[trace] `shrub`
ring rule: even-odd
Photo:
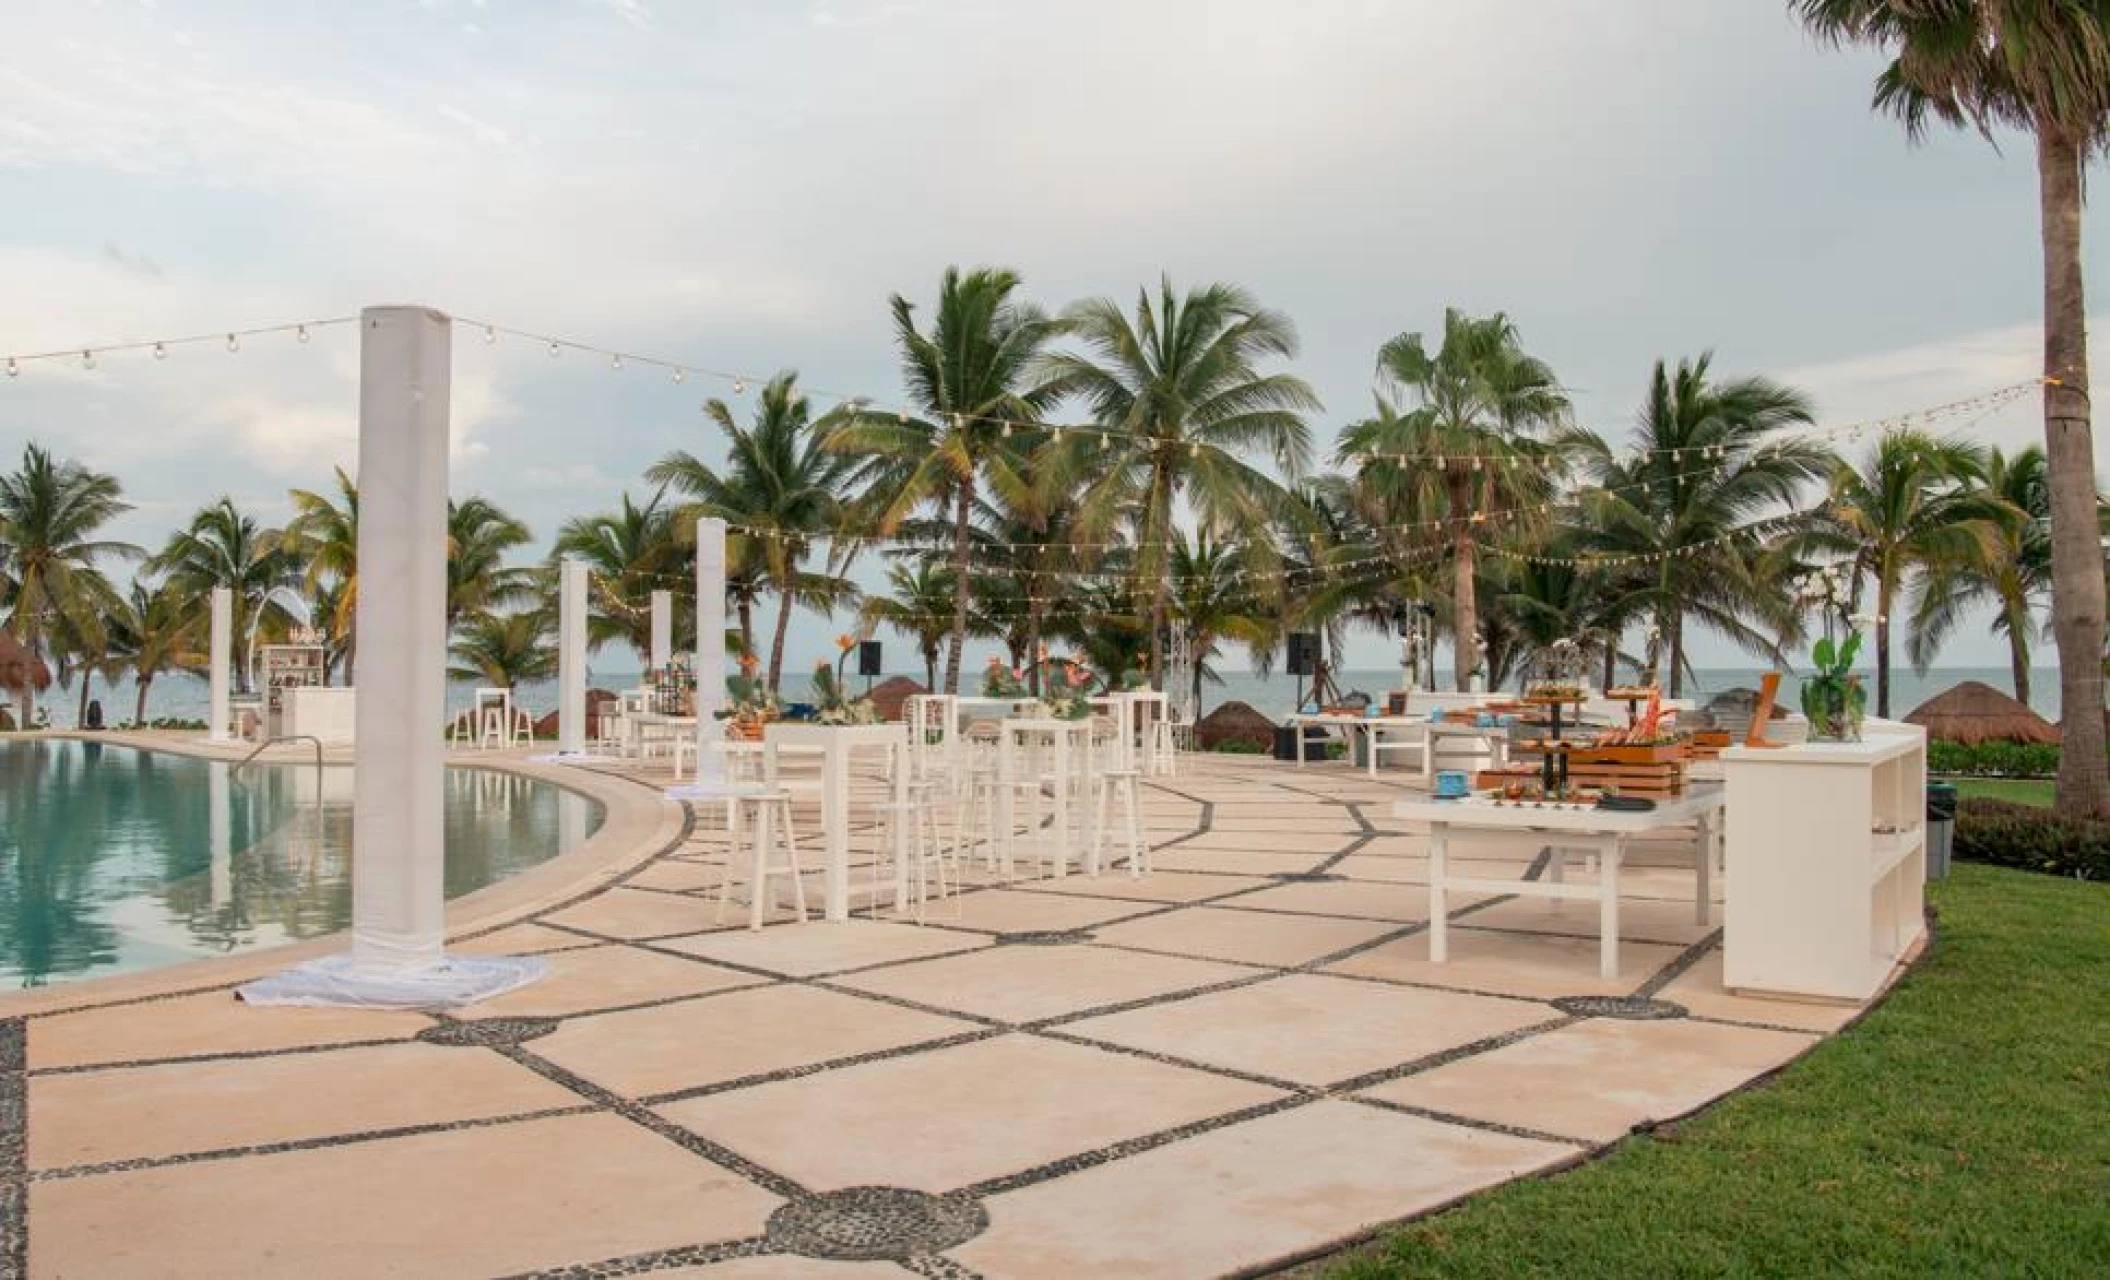
[[[1234,739],[1225,739],[1209,749],[1220,754],[1258,755],[1267,753],[1269,749],[1248,740]]]
[[[1928,745],[1928,769],[1934,773],[1953,776],[2019,777],[2046,777],[2056,775],[2060,748],[2054,744],[1991,742],[1970,745],[1941,741],[1930,741]]]
[[[2093,880],[2110,880],[2110,823],[2090,818],[2064,815],[2052,810],[1990,799],[1970,798],[1960,802],[1952,852],[1959,859],[2043,873]]]

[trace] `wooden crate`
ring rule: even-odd
[[[1682,794],[1685,789],[1685,767],[1683,761],[1669,761],[1652,763],[1586,762],[1571,759],[1568,776],[1571,786],[1612,790],[1619,794],[1663,798]]]
[[[1732,735],[1725,731],[1708,730],[1694,733],[1691,740],[1691,758],[1695,760],[1715,760],[1732,742]]]

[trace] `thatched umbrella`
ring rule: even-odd
[[[1906,722],[1925,727],[1929,738],[1968,745],[1994,741],[2056,744],[2061,740],[2058,729],[2021,702],[1982,682],[1967,680],[1921,705],[1905,717]]]
[[[1244,702],[1233,700],[1221,704],[1199,720],[1194,729],[1195,739],[1201,750],[1214,750],[1226,742],[1239,742],[1264,752],[1272,746],[1275,723]]]
[[[48,689],[52,681],[50,670],[36,655],[5,631],[0,631],[0,691],[18,696],[26,693]]]

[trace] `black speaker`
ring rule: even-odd
[[[876,640],[859,641],[858,650],[858,675],[862,677],[875,677],[882,674],[882,644]]]
[[[1288,639],[1288,673],[1297,676],[1309,676],[1315,674],[1318,660],[1318,638],[1316,633],[1302,632],[1291,632]]]

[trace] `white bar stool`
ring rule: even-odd
[[[731,796],[728,807],[729,845],[725,874],[720,884],[717,918],[723,920],[735,868],[745,862],[750,931],[762,929],[771,881],[787,877],[792,885],[796,923],[805,923],[805,903],[796,845],[792,829],[791,798],[788,792],[778,789]],[[743,829],[749,834],[745,847],[740,841]],[[778,851],[783,855],[782,861],[772,860]]]

